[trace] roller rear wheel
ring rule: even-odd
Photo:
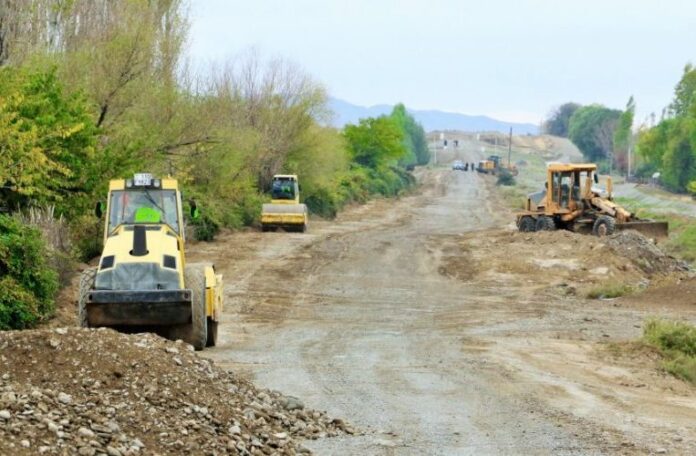
[[[187,265],[184,273],[185,287],[192,290],[192,322],[186,329],[184,337],[185,341],[193,346],[197,350],[203,350],[207,344],[208,340],[208,319],[206,314],[205,291],[205,275],[204,266],[199,264],[195,265]]]
[[[78,299],[78,320],[77,322],[78,326],[85,328],[89,327],[86,308],[87,299],[90,291],[94,288],[95,278],[96,278],[97,268],[93,267],[82,272],[80,280]]]

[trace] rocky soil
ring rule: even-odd
[[[180,342],[170,342],[150,334],[126,335],[103,329],[58,328],[23,332],[0,332],[0,454],[122,455],[143,454],[291,454],[310,452],[297,441],[353,433],[353,429],[339,419],[332,419],[322,412],[306,409],[299,399],[260,389],[196,355],[191,346]]]
[[[598,287],[617,285],[626,285],[637,291],[660,284],[665,280],[673,281],[693,274],[687,264],[668,255],[646,237],[636,231],[623,231],[604,239],[562,230],[550,232],[522,233],[508,229],[490,230],[483,238],[480,232],[468,233],[458,238],[448,254],[444,257],[440,273],[446,276],[468,282],[475,280],[493,284],[501,282],[520,285],[536,291],[554,292],[558,294],[584,296],[589,291]]]

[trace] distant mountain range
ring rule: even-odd
[[[494,131],[508,133],[511,126],[515,135],[538,134],[539,129],[538,125],[523,123],[506,122],[485,116],[477,116],[434,110],[408,110],[426,131],[445,130],[472,131]],[[357,123],[360,118],[373,117],[391,113],[393,105],[378,105],[367,107],[356,105],[339,99],[329,98],[329,106],[334,113],[332,125],[339,128],[348,123]]]

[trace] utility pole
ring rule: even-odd
[[[511,156],[512,136],[512,132],[513,130],[511,126],[510,128],[509,137],[509,141],[508,160],[508,168],[511,169]]]

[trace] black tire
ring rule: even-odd
[[[89,327],[86,308],[87,298],[90,292],[94,287],[97,270],[96,266],[83,271],[80,278],[78,297],[77,326],[85,328]]]
[[[207,319],[207,336],[206,347],[212,347],[216,346],[218,334],[218,322],[213,320],[210,316]]]
[[[552,217],[546,216],[539,216],[536,221],[536,231],[552,231],[556,229],[556,225]]]
[[[519,222],[518,228],[520,232],[536,232],[536,221],[533,217],[529,216],[523,216]]]
[[[595,220],[592,231],[595,236],[602,237],[612,235],[615,231],[615,227],[616,223],[614,218],[610,216],[606,215],[601,215]]]
[[[184,332],[184,341],[190,344],[197,350],[203,350],[207,344],[208,338],[208,321],[206,313],[205,292],[205,266],[201,264],[190,264],[185,267],[184,275],[185,287],[192,291],[192,322]]]

